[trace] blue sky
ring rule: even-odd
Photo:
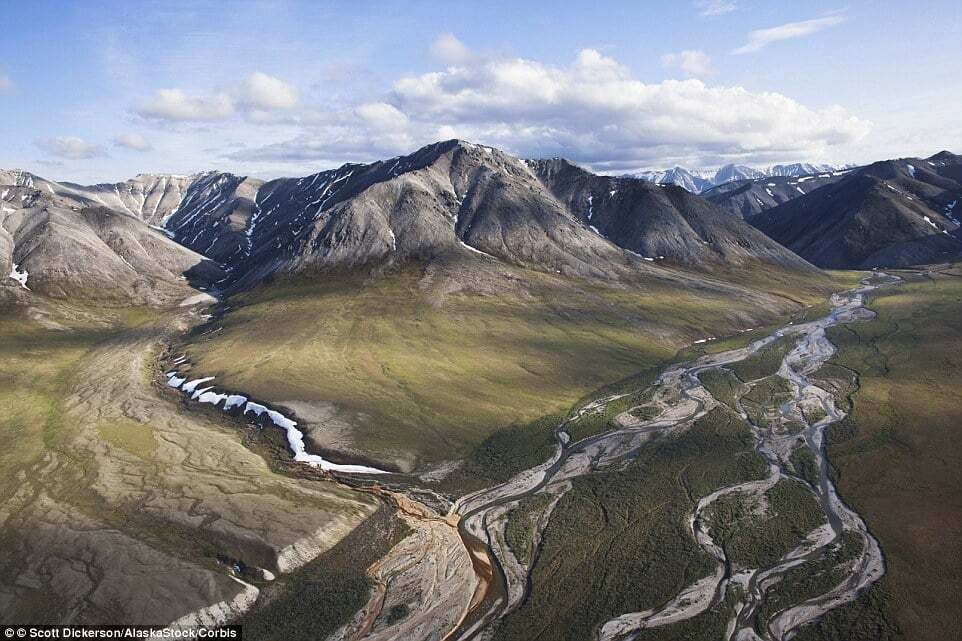
[[[458,137],[494,145],[523,156],[562,155],[600,171],[618,172],[674,165],[713,167],[729,162],[763,165],[788,161],[862,162],[878,158],[930,154],[944,148],[962,153],[961,2],[772,3],[737,0],[634,2],[549,3],[490,2],[61,2],[5,3],[5,36],[0,43],[0,167],[21,167],[52,178],[91,182],[123,179],[140,172],[187,173],[214,168],[261,176],[301,175],[349,161],[363,161],[403,154],[436,139]]]

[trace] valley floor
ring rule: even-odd
[[[504,569],[507,597],[490,602],[487,623],[495,628],[494,638],[507,640],[554,639],[788,639],[824,614],[852,600],[884,574],[884,563],[877,543],[858,514],[841,502],[827,472],[822,441],[826,429],[844,418],[830,392],[810,382],[834,351],[824,331],[841,323],[870,321],[874,315],[863,307],[864,295],[890,280],[883,275],[865,279],[857,290],[833,297],[831,312],[754,337],[749,345],[709,354],[665,368],[653,383],[640,381],[585,404],[555,430],[560,448],[548,463],[520,473],[501,485],[466,496],[455,503],[462,529],[486,540]],[[578,424],[612,412],[616,413],[598,434],[585,433]],[[733,387],[717,385],[726,375],[739,383]],[[700,379],[712,373],[711,385]]]
[[[864,517],[884,550],[889,572],[862,601],[829,615],[813,634],[799,638],[836,640],[901,639],[916,641],[949,641],[958,638],[962,609],[962,383],[962,268],[957,264],[915,272],[897,272],[906,282],[876,295],[870,304],[879,316],[876,322],[835,328],[829,335],[841,350],[833,362],[858,374],[859,386],[851,397],[853,407],[849,418],[829,433],[829,452],[840,492]]]
[[[619,639],[632,629],[640,639],[727,639],[733,624],[749,638],[846,639],[950,640],[960,612],[960,469],[958,382],[962,269],[952,266],[926,272],[899,272],[905,283],[872,293],[872,322],[828,324],[824,335],[840,349],[831,359],[815,323],[828,313],[825,284],[789,304],[742,286],[727,303],[654,288],[642,294],[569,288],[543,279],[506,297],[474,282],[464,292],[406,273],[358,292],[325,284],[241,297],[183,339],[180,332],[199,322],[199,310],[67,309],[61,303],[5,307],[0,315],[0,433],[10,445],[0,456],[0,577],[0,615],[9,620],[95,623],[121,620],[215,622],[255,605],[242,620],[256,639],[311,638],[442,639],[460,618],[459,639],[507,614],[493,629],[498,639]],[[304,421],[311,443],[348,457],[370,457],[423,473],[356,490],[286,466],[288,455],[280,435],[192,405],[164,385],[157,357],[169,342],[231,388],[278,403]],[[843,600],[821,617],[823,599],[847,576],[862,577],[854,603]],[[497,557],[495,578],[462,546],[462,541],[485,540]],[[771,334],[791,307],[797,311],[783,333],[804,338],[805,347]],[[793,366],[824,388],[799,393]],[[779,586],[748,571],[776,567]],[[882,580],[872,547],[876,538],[886,556]],[[695,360],[695,370],[663,369],[666,362]],[[833,289],[847,288],[857,275],[836,273]],[[673,356],[678,345],[729,333],[732,338],[700,342]],[[829,467],[821,467],[820,430],[825,429]],[[161,611],[145,602],[146,595],[168,594]],[[829,398],[851,412],[840,421]],[[850,508],[835,503],[830,478]],[[770,308],[749,310],[762,299]]]

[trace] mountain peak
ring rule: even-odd
[[[670,169],[639,172],[631,175],[637,178],[661,184],[674,184],[684,188],[693,193],[699,194],[724,184],[746,180],[755,180],[767,177],[796,177],[836,171],[842,168],[824,164],[796,163],[774,165],[763,170],[745,165],[730,163],[715,170],[693,170],[677,165]]]
[[[947,150],[942,150],[926,159],[933,161],[938,161],[959,162],[960,156],[951,152]]]

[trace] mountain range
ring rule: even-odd
[[[660,187],[642,180],[594,175],[566,161],[523,161],[492,148],[454,140],[429,145],[410,155],[364,165],[352,164],[304,177],[266,181],[216,171],[187,176],[139,176],[123,183],[87,186],[55,182],[22,171],[2,172],[2,269],[12,270],[14,263],[29,274],[30,286],[62,294],[73,286],[127,295],[140,290],[139,279],[150,277],[161,283],[176,283],[182,270],[219,276],[219,288],[244,289],[277,275],[433,260],[456,254],[530,266],[571,277],[622,280],[679,266],[704,270],[723,264],[748,265],[761,261],[806,271],[814,268],[749,225],[679,187]]]
[[[771,177],[797,177],[836,172],[850,168],[850,165],[838,166],[825,164],[794,163],[790,164],[777,164],[764,169],[759,169],[743,165],[727,164],[716,170],[688,169],[678,166],[664,170],[652,170],[635,173],[632,177],[660,184],[675,184],[697,194],[725,184],[745,180],[753,180]]]
[[[211,171],[188,176],[141,175],[122,183],[86,186],[53,181],[22,171],[0,171],[0,269],[25,286],[63,297],[78,288],[96,298],[116,296],[150,300],[177,296],[184,282],[203,282],[222,290],[242,290],[282,275],[386,266],[464,256],[526,266],[568,277],[619,281],[686,270],[710,272],[721,266],[748,268],[766,264],[804,272],[820,267],[846,268],[907,265],[962,255],[954,206],[962,194],[962,159],[946,151],[928,158],[882,161],[861,168],[840,170],[802,165],[772,167],[764,177],[756,170],[735,166],[720,169],[713,178],[724,182],[696,196],[690,189],[638,178],[596,175],[562,159],[522,161],[494,148],[457,140],[431,144],[409,155],[367,164],[351,164],[303,177],[266,180]],[[793,175],[814,169],[821,173]]]
[[[788,201],[804,196],[822,186],[838,181],[852,170],[840,170],[793,177],[769,176],[753,179],[742,179],[724,183],[706,190],[699,194],[705,199],[739,217],[747,220],[760,213]]]

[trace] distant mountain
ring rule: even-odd
[[[642,172],[634,175],[635,178],[658,184],[673,184],[681,187],[692,193],[696,194],[713,186],[713,174],[706,176],[696,172],[692,172],[684,168],[677,166],[674,168],[662,171],[652,171]]]
[[[803,196],[817,188],[841,179],[849,170],[837,170],[796,177],[773,176],[749,180],[739,180],[721,184],[704,191],[700,195],[714,204],[739,217],[747,219],[790,200]]]
[[[715,170],[692,170],[677,166],[669,170],[640,172],[632,175],[633,177],[659,184],[674,184],[684,188],[692,193],[702,193],[720,185],[773,177],[799,177],[834,172],[850,168],[850,166],[835,166],[822,164],[794,163],[793,164],[775,165],[762,170],[743,165],[729,164]]]
[[[847,168],[824,164],[798,163],[791,163],[793,164],[775,165],[770,167],[764,172],[767,177],[797,177],[813,175],[823,173],[829,173]]]
[[[750,218],[750,222],[771,237],[815,264],[827,268],[899,267],[958,259],[962,254],[962,241],[956,207],[962,196],[962,157],[945,151],[926,159],[912,158],[882,161],[849,172],[837,180]]]
[[[743,165],[728,164],[717,170],[712,180],[713,185],[717,185],[740,180],[761,178],[766,176],[766,172]]]

